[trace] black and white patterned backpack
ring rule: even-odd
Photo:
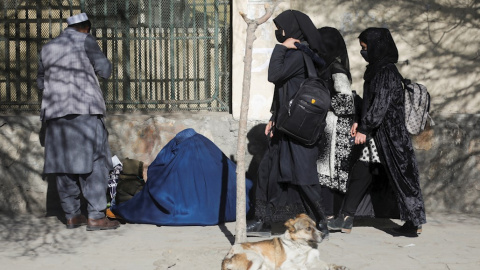
[[[425,128],[427,120],[430,120],[430,126],[435,125],[429,114],[430,106],[430,95],[424,85],[418,83],[412,82],[407,79],[403,80],[405,92],[405,119],[406,127],[409,133],[413,135],[417,135],[421,133]]]

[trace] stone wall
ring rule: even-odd
[[[458,115],[434,115],[435,125],[413,139],[421,172],[421,183],[427,211],[447,211],[480,214],[480,115],[456,114]],[[0,116],[0,211],[4,213],[33,213],[37,215],[45,215],[57,205],[55,192],[52,188],[52,179],[42,176],[43,154],[41,126],[37,116]],[[213,113],[197,114],[187,113],[185,114],[153,115],[130,114],[126,115],[113,115],[108,117],[107,123],[110,134],[109,140],[113,154],[123,158],[128,157],[144,161],[146,169],[166,143],[180,131],[186,128],[192,128],[212,141],[229,157],[235,161],[238,129],[238,122],[228,113]],[[259,121],[251,121],[248,128],[247,175],[253,179],[260,160],[267,146],[263,131],[266,123]]]
[[[306,13],[317,27],[329,26],[339,29],[345,40],[348,52],[352,77],[352,86],[359,94],[363,94],[363,75],[367,64],[360,55],[359,34],[368,27],[386,27],[390,30],[399,52],[399,69],[403,76],[427,86],[432,97],[431,111],[449,114],[455,113],[478,114],[480,99],[480,52],[478,44],[480,43],[480,17],[478,13],[480,2],[473,0],[425,0],[421,1],[399,0],[364,0],[360,1],[330,0],[317,1],[307,0],[284,0],[279,3],[272,18],[258,27],[255,33],[256,39],[253,45],[253,60],[252,64],[250,104],[254,104],[249,112],[249,118],[262,120],[270,117],[269,111],[273,94],[274,85],[267,80],[268,63],[274,47],[277,43],[274,32],[276,28],[272,19],[285,10],[294,9]],[[239,117],[244,64],[246,29],[247,25],[238,12],[244,12],[250,19],[258,18],[265,13],[265,4],[274,0],[234,0],[232,15],[232,75],[232,109],[234,117]]]
[[[440,211],[452,210],[467,213],[480,214],[480,115],[456,114],[443,116],[434,116],[435,125],[414,138],[414,144],[419,164],[424,198],[427,210]]]
[[[0,116],[0,212],[9,213],[37,213],[42,214],[51,211],[56,211],[58,207],[57,196],[53,179],[42,174],[43,164],[42,127],[38,116]],[[124,115],[111,115],[106,119],[109,132],[109,141],[112,153],[120,158],[131,158],[143,161],[145,165],[144,174],[146,179],[148,165],[152,162],[163,147],[179,132],[186,128],[192,128],[212,141],[231,159],[235,160],[238,131],[238,121],[234,120],[230,114],[224,113],[188,113],[180,114],[156,115],[128,114]],[[266,143],[264,136],[257,135],[263,133],[265,125],[259,122],[251,121],[249,125],[249,148],[246,159],[247,175],[252,177],[250,172],[256,170],[254,165],[250,164],[252,159],[258,160],[263,153],[255,153],[260,149],[265,149]]]

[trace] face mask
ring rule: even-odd
[[[360,53],[366,62],[370,62],[368,60],[368,55],[367,50],[361,50]]]
[[[276,38],[279,43],[283,43],[287,38],[283,35],[283,30],[275,30],[275,34]]]

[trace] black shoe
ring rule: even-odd
[[[256,220],[255,220],[248,222],[247,221],[246,231],[246,235],[248,236],[263,237],[270,237],[271,235],[271,226],[267,224],[260,219]]]
[[[417,234],[421,234],[422,230],[422,226],[421,225],[417,226],[415,226],[413,222],[409,220],[408,220],[400,227],[402,230],[411,231],[416,231]]]
[[[397,236],[414,237],[418,237],[419,233],[420,235],[422,231],[422,227],[421,225],[417,226],[414,225],[412,221],[406,221],[401,227],[392,229],[389,231],[391,232],[393,236]]]
[[[334,216],[327,217],[327,226],[329,231],[340,231],[343,225],[343,215],[338,216],[340,217],[334,218]]]
[[[347,234],[351,233],[352,227],[353,229],[353,225],[354,217],[352,216],[344,216],[343,219],[343,224],[341,229],[342,233],[347,233]]]
[[[328,229],[331,231],[340,231],[343,233],[351,233],[351,231],[353,227],[353,223],[354,217],[352,216],[347,216],[343,214],[340,214],[337,218],[328,222],[327,221]]]
[[[322,239],[328,240],[329,238],[329,230],[327,225],[328,221],[323,221],[325,222],[319,222],[318,226],[317,226],[319,231],[321,231],[321,235]]]

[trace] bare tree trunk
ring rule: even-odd
[[[252,57],[252,49],[254,40],[256,39],[255,32],[259,25],[260,25],[267,21],[272,15],[274,10],[277,5],[276,1],[272,1],[272,5],[265,5],[266,13],[261,17],[254,20],[247,18],[246,14],[239,12],[247,24],[246,41],[246,50],[244,60],[244,72],[241,107],[239,125],[237,148],[237,167],[236,171],[237,177],[237,192],[236,196],[237,200],[236,205],[236,232],[235,243],[239,243],[246,242],[246,201],[245,178],[245,158],[246,146],[247,124],[250,94]]]

